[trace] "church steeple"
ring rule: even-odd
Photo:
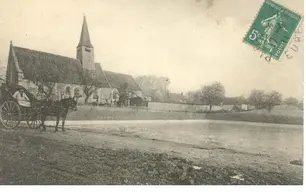
[[[83,68],[91,70],[95,70],[94,57],[94,49],[92,45],[90,40],[88,28],[87,23],[85,16],[84,16],[82,29],[79,43],[77,47],[77,59],[79,59],[81,61]]]
[[[91,44],[88,28],[87,23],[85,15],[83,19],[83,24],[81,34],[79,43],[77,47],[84,46],[91,48],[93,48],[92,44]]]

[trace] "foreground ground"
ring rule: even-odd
[[[135,124],[98,124],[89,126],[82,122],[77,125],[67,123],[68,131],[55,133],[50,129],[46,132],[42,133],[26,129],[11,131],[0,130],[0,184],[302,184],[302,166],[290,164],[290,161],[302,157],[300,138],[301,129],[294,127],[286,128],[279,126],[279,131],[262,125],[255,128],[250,125],[246,127],[238,124],[230,125],[214,123],[190,123],[168,124],[162,121],[159,125],[143,124],[139,122]],[[244,141],[245,146],[241,146],[242,137]],[[255,142],[258,137],[261,141]]]

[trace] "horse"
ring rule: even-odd
[[[56,117],[56,121],[55,132],[59,131],[58,130],[58,126],[60,118],[62,118],[62,131],[65,131],[64,124],[65,126],[65,121],[69,110],[76,111],[77,109],[77,102],[75,97],[71,98],[68,98],[62,99],[58,101],[54,101],[48,100],[50,101],[45,101],[41,108],[40,106],[41,123],[40,128],[41,126],[43,127],[43,131],[46,131],[45,121],[47,116],[54,116]]]

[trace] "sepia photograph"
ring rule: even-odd
[[[172,185],[265,185],[303,185],[303,167],[304,45],[304,0],[59,0],[0,0],[0,186],[15,185]]]

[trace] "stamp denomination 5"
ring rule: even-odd
[[[267,56],[268,60],[274,59],[279,60],[291,39],[296,30],[296,29],[300,22],[302,17],[298,14],[270,0],[265,0],[259,11],[257,16],[243,40],[246,43],[254,47],[254,49],[260,51]],[[296,35],[294,38],[298,38]]]

